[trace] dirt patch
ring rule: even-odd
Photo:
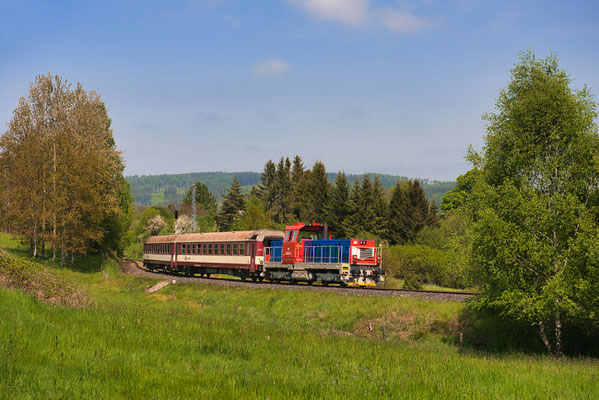
[[[453,334],[457,331],[458,325],[457,318],[449,320],[444,320],[435,315],[429,315],[415,312],[415,311],[392,311],[376,319],[364,319],[357,322],[354,330],[354,334],[360,336],[373,337],[382,337],[384,328],[386,337],[397,337],[403,340],[412,339],[416,339],[432,333],[447,335]]]
[[[51,270],[39,263],[22,258],[9,255],[4,252],[0,252],[0,286],[11,289],[21,290],[36,297],[40,301],[50,304],[77,308],[86,307],[93,303],[85,290],[72,282],[58,276]]]

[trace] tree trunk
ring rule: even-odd
[[[65,251],[61,249],[61,260],[60,265],[62,269],[64,267],[65,259]]]
[[[75,259],[74,255],[74,251],[72,251],[71,254],[71,265],[74,265],[74,261]]]
[[[560,310],[556,311],[555,320],[555,342],[556,347],[555,349],[555,353],[557,357],[562,357],[563,355],[562,342],[562,331],[561,316],[559,311]]]
[[[56,260],[56,245],[55,240],[52,246],[52,262],[55,262]]]
[[[545,346],[549,353],[553,353],[553,351],[549,340],[546,334],[544,325],[543,321],[539,321],[538,323],[539,327],[539,332],[542,340]]]

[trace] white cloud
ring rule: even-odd
[[[408,11],[389,7],[381,8],[373,7],[370,0],[286,0],[291,4],[304,9],[314,18],[325,20],[336,20],[351,26],[368,25],[381,25],[391,31],[399,33],[413,32],[433,26],[433,22],[424,18],[417,17]]]
[[[367,19],[370,0],[289,0],[290,3],[305,9],[309,14],[318,19],[333,20],[338,20],[347,24],[355,25],[364,23]]]
[[[426,28],[432,27],[433,25],[432,21],[417,17],[406,11],[402,11],[390,8],[375,11],[375,14],[383,25],[388,29],[395,32],[402,33],[417,31]]]
[[[263,77],[278,76],[284,75],[289,70],[289,66],[287,62],[283,60],[279,59],[269,59],[254,65],[253,70],[254,75]]]

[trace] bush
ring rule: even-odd
[[[446,251],[435,249],[422,245],[399,245],[389,247],[384,249],[383,263],[387,274],[404,280],[409,284],[419,284],[424,282],[437,284],[445,286],[451,281],[448,277],[449,265],[449,258]]]

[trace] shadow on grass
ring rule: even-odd
[[[548,352],[541,340],[537,327],[524,322],[501,316],[495,311],[490,310],[484,311],[474,311],[466,307],[459,318],[463,340],[463,350],[468,351],[473,351],[499,355],[508,354],[546,355]],[[593,327],[565,326],[562,334],[565,355],[577,357],[581,356],[599,358],[599,345],[597,339],[599,332],[593,332]],[[459,330],[447,336],[445,341],[457,346],[460,346]]]
[[[28,242],[14,237],[8,234],[2,233],[0,237],[0,248],[10,254],[19,257],[38,262],[50,267],[59,269],[61,268],[60,257],[60,253],[57,254],[55,261],[52,261],[52,248],[46,249],[46,257],[39,256],[35,258],[31,257],[30,250]],[[99,254],[91,254],[86,256],[80,255],[75,255],[73,264],[71,264],[71,259],[70,255],[66,257],[63,268],[73,271],[83,273],[95,273],[100,271],[101,258]]]

